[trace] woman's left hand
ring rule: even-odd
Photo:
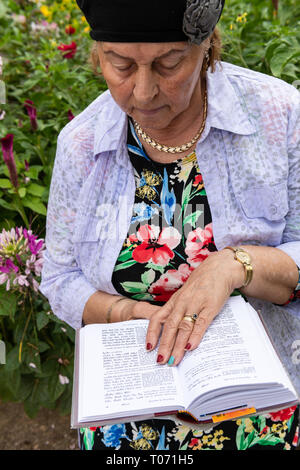
[[[225,303],[234,289],[240,287],[244,281],[244,267],[234,259],[233,254],[230,250],[225,249],[220,251],[211,253],[191,274],[182,287],[172,295],[168,302],[155,314],[150,318],[146,339],[147,349],[153,350],[156,346],[163,326],[157,357],[157,362],[161,364],[178,365],[182,359],[186,350],[193,350],[198,346],[208,327]],[[196,321],[190,321],[183,317],[198,314]]]

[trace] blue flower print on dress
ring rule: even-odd
[[[117,449],[121,446],[121,442],[120,439],[123,438],[129,439],[128,438],[126,434],[126,429],[125,424],[114,424],[116,425],[108,426],[104,426],[102,427],[103,437],[102,441],[106,446],[107,447],[112,447],[116,449]]]
[[[155,207],[150,206],[143,202],[141,203],[135,203],[133,208],[134,212],[136,215],[132,217],[131,222],[131,223],[138,222],[150,219],[152,216],[158,214],[158,209]]]

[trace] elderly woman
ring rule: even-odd
[[[146,318],[149,322],[145,348],[151,352],[158,344],[157,363],[177,366],[185,354],[198,346],[207,328],[229,297],[237,293],[279,305],[300,316],[299,283],[300,247],[300,162],[299,93],[291,86],[277,79],[219,61],[220,37],[216,27],[225,1],[207,0],[171,0],[144,2],[136,0],[76,0],[91,27],[90,35],[95,42],[92,56],[98,60],[109,90],[102,94],[59,133],[48,208],[45,264],[43,271],[41,290],[48,298],[54,313],[76,329],[84,324]],[[171,420],[157,420],[81,430],[81,448],[132,448],[137,449],[236,448],[238,428],[244,436],[256,429],[256,445],[270,443],[272,448],[290,448],[296,430],[298,410],[295,406],[278,414],[226,422],[204,432]]]

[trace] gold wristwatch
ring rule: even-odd
[[[244,284],[240,287],[245,287],[251,282],[253,275],[253,268],[251,262],[252,261],[250,255],[246,251],[239,247],[234,247],[228,246],[223,249],[228,249],[232,250],[235,254],[235,259],[241,263],[244,267],[245,273],[245,279]]]

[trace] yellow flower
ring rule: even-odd
[[[84,29],[84,32],[87,33],[90,31],[90,27],[88,26],[87,25]]]
[[[284,438],[286,434],[286,430],[288,429],[287,422],[286,420],[281,423],[274,423],[271,428],[272,432],[274,432],[274,434],[277,434],[280,438]]]
[[[81,21],[83,22],[87,22],[85,16],[81,16]]]
[[[210,445],[211,441],[212,436],[213,438],[212,434],[208,434],[210,435],[204,435],[202,439],[203,444]]]
[[[178,429],[174,435],[174,439],[176,440],[183,441],[183,440],[190,431],[190,427],[188,426],[182,425],[178,425]]]
[[[151,446],[151,445],[146,439],[142,438],[140,439],[139,439],[130,443],[130,447],[134,448],[136,450],[150,450]]]
[[[43,4],[40,8],[40,11],[45,17],[50,19],[52,15],[52,13],[49,9],[48,6],[44,5]]]
[[[242,23],[246,23],[247,21],[247,15],[248,13],[246,12],[240,15],[238,15],[237,19],[236,17],[236,22]]]
[[[251,419],[250,418],[246,418],[244,419],[245,425],[245,432],[250,433],[251,433],[254,428],[253,427],[253,423]]]
[[[233,24],[230,24],[230,29],[232,32],[233,28]]]

